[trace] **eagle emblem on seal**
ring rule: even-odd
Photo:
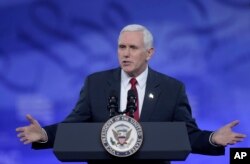
[[[113,129],[112,129],[114,140],[111,136],[111,139],[110,137],[112,145],[117,145],[115,146],[123,147],[127,145],[131,145],[130,144],[133,139],[132,138],[130,139],[131,134],[132,130],[133,129],[130,129],[127,125],[121,124],[117,126]],[[130,141],[127,140],[131,139],[130,140]]]

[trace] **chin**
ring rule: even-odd
[[[123,70],[127,73],[131,73],[132,71],[133,70],[127,67],[122,67]]]
[[[122,68],[124,72],[125,72],[129,75],[132,76],[134,74],[135,70],[131,67],[127,66],[123,66]]]

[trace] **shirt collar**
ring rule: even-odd
[[[137,83],[140,88],[143,88],[146,84],[146,82],[148,74],[148,65],[145,70],[138,76],[136,77]],[[122,70],[121,71],[121,83],[124,88],[126,88],[129,84],[129,82],[131,78],[127,73]]]

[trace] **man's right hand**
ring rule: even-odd
[[[18,134],[17,136],[21,139],[19,140],[25,144],[28,144],[34,142],[47,142],[48,138],[47,135],[41,127],[38,121],[34,119],[31,115],[27,114],[26,117],[27,119],[30,123],[30,125],[22,127],[19,127],[15,130],[19,133]]]

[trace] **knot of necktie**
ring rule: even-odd
[[[132,78],[130,79],[131,89],[136,90],[136,86],[137,82],[136,78]]]

